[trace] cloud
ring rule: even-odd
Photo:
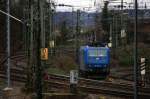
[[[103,6],[103,1],[112,1],[110,0],[56,0],[54,1],[58,4],[63,4],[75,6],[74,9],[75,10],[79,9],[83,10],[83,7],[91,7],[93,8],[88,10],[92,11],[94,11],[97,9],[95,8],[100,8],[100,10]],[[138,0],[139,5],[140,7],[145,6],[146,3],[148,5],[146,6],[150,5],[150,4],[149,0]],[[55,10],[60,11],[72,11],[72,8],[66,7],[57,7],[57,9]],[[127,2],[128,4],[124,4],[125,5],[128,7],[130,5],[130,6],[134,6],[134,0],[123,0],[123,2]],[[121,4],[121,0],[116,0],[118,1],[113,1],[117,3],[110,3],[110,6],[116,5],[120,5]],[[95,4],[96,1],[96,6]],[[133,3],[131,4],[128,3]],[[81,7],[76,7],[79,6]]]
[[[62,3],[75,6],[88,6],[92,3],[93,3],[94,0],[57,0],[57,3]]]
[[[94,7],[94,0],[56,0],[56,3],[59,4],[63,4],[70,5],[74,6],[74,10],[79,9],[83,9],[83,7]],[[62,11],[67,10],[70,10],[68,11],[72,10],[72,8],[66,7],[57,7],[57,10],[61,11],[60,10]]]

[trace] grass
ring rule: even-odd
[[[63,75],[67,74],[65,71],[59,68],[48,68],[48,73],[51,74],[63,74]]]
[[[117,57],[118,65],[121,66],[129,66],[133,65],[133,54],[134,56],[133,50],[133,46],[131,45],[127,45],[129,46],[118,48],[117,51],[116,55],[117,53]],[[149,48],[145,45],[143,44],[139,44],[138,49],[138,62],[140,62],[140,58],[142,57],[146,57],[144,58],[150,59],[150,48]],[[149,61],[148,64],[149,65],[150,65]]]
[[[3,81],[1,78],[0,80],[0,86],[5,86],[6,84],[3,78]]]
[[[75,60],[72,56],[69,56],[65,54],[60,54],[62,55],[55,55],[58,57],[54,57],[52,61],[51,59],[51,65],[49,66],[47,71],[49,72],[47,73],[58,74],[66,74],[70,73],[70,70],[73,70],[77,68],[77,66]]]

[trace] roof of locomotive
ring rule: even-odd
[[[92,50],[97,49],[104,49],[109,50],[109,48],[107,47],[95,47],[91,46],[93,47],[89,46],[82,46],[81,45],[80,50],[87,50],[92,49],[90,50],[94,49]]]

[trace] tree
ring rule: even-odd
[[[109,28],[110,30],[109,18],[108,5],[109,2],[107,0],[104,4],[104,7],[102,11],[101,20],[103,30],[105,31],[105,36],[104,34],[103,40],[106,42],[108,42],[109,38]]]
[[[65,43],[66,42],[68,38],[68,34],[69,30],[67,27],[67,22],[68,21],[64,20],[61,25],[60,31],[62,32],[60,32],[61,36],[61,43]]]
[[[102,42],[103,40],[104,35],[105,33],[103,29],[102,28],[101,19],[100,21],[101,18],[100,13],[96,13],[95,18],[95,41],[99,41]]]

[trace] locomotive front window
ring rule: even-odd
[[[89,50],[88,52],[89,56],[97,56],[97,51],[95,50]]]
[[[93,49],[88,51],[88,55],[92,57],[92,56],[96,57],[101,56],[106,56],[107,55],[107,51],[106,50],[98,49]]]
[[[98,50],[98,56],[106,56],[107,54],[107,50]]]

